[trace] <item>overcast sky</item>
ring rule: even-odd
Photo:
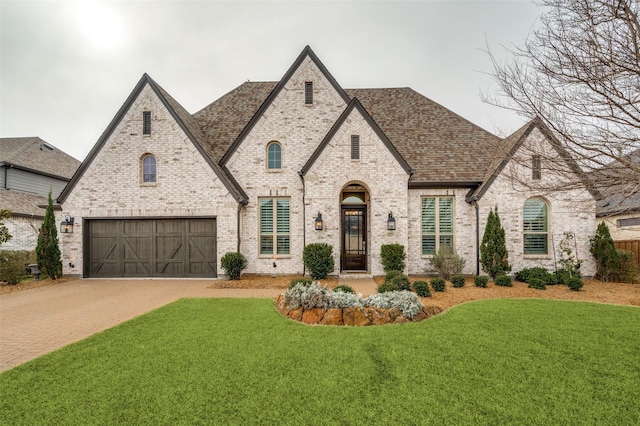
[[[343,88],[390,87],[410,87],[486,129],[501,136],[520,127],[525,122],[514,114],[482,102],[480,93],[495,91],[496,87],[488,73],[493,69],[485,50],[487,43],[498,57],[508,57],[503,47],[522,43],[536,24],[542,10],[527,0],[495,1],[378,1],[374,2],[312,1],[275,2],[271,1],[58,1],[0,0],[0,137],[38,136],[80,160],[85,157],[145,71],[190,112],[194,113],[246,81],[276,81],[280,79],[306,45],[310,46]]]

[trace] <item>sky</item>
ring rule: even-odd
[[[492,133],[505,136],[522,126],[526,121],[512,112],[484,103],[480,93],[495,94],[498,89],[490,74],[493,69],[487,48],[501,61],[511,56],[507,48],[522,44],[537,24],[541,9],[528,0],[478,1],[234,1],[62,1],[0,0],[0,137],[39,137],[78,159],[83,160],[131,92],[143,73],[147,73],[191,113],[198,111],[246,81],[279,81],[307,44],[343,88],[410,87]]]

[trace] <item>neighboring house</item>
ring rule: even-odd
[[[588,239],[594,233],[595,199],[589,191],[576,189],[556,194],[537,193],[510,178],[515,172],[524,180],[557,180],[554,174],[534,159],[539,150],[563,152],[543,124],[536,119],[502,140],[411,89],[343,89],[309,47],[305,48],[279,82],[246,82],[192,115],[145,73],[60,196],[61,213],[75,219],[74,233],[61,235],[64,273],[93,277],[214,277],[223,272],[219,261],[226,252],[239,251],[250,261],[246,273],[291,274],[304,272],[302,253],[306,244],[321,242],[334,246],[335,273],[384,274],[379,255],[382,244],[401,243],[407,251],[407,274],[424,274],[429,258],[441,247],[451,247],[466,260],[465,274],[478,273],[478,247],[490,209],[497,206],[506,232],[509,259],[515,271],[532,266],[554,267],[556,240],[565,232],[576,233],[578,256],[585,261],[582,274],[593,275],[594,265],[588,251]]]
[[[48,203],[48,195],[50,191],[54,201],[69,181],[81,162],[56,148],[50,144],[37,137],[25,137],[21,138],[0,138],[0,209],[10,210],[13,216],[4,222],[13,238],[2,245],[1,249],[12,250],[32,250],[36,249],[38,232],[44,219],[45,209],[38,207]]]
[[[627,170],[631,177],[637,180],[637,185],[609,185],[599,188],[603,197],[598,201],[596,210],[598,222],[605,222],[607,225],[614,241],[627,241],[640,240],[640,176],[632,176],[633,171]],[[640,148],[629,154],[628,158],[633,162],[640,163]],[[606,171],[599,173],[599,179],[606,179]]]

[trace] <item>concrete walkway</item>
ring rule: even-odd
[[[110,280],[85,279],[70,281],[50,286],[0,295],[0,373],[23,363],[153,310],[181,298],[211,297],[216,298],[274,298],[286,290],[280,289],[217,289],[207,288],[214,284],[215,280]],[[340,284],[350,285],[358,293],[368,295],[376,292],[376,283],[371,279],[341,279]]]

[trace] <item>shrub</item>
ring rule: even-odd
[[[638,276],[638,265],[635,264],[633,252],[620,249],[617,250],[619,263],[619,267],[614,276],[617,281],[624,282],[634,282],[634,278]]]
[[[299,284],[305,286],[309,286],[313,281],[312,279],[304,277],[299,277],[291,280],[289,288],[291,288],[295,287],[295,285]]]
[[[242,270],[246,269],[248,265],[248,262],[244,255],[238,252],[227,252],[221,259],[221,265],[224,270],[231,280],[240,280]]]
[[[388,282],[392,281],[395,277],[403,275],[404,274],[400,271],[396,270],[391,270],[393,271],[389,271],[385,274],[384,281],[384,282]]]
[[[511,271],[511,267],[508,262],[508,251],[506,247],[505,236],[505,232],[501,225],[497,207],[496,205],[495,212],[490,210],[482,241],[480,248],[480,261],[483,271],[487,273],[494,279],[499,276]]]
[[[581,279],[576,277],[572,277],[567,280],[567,285],[569,289],[574,291],[578,291],[583,287],[583,283]]]
[[[389,282],[394,285],[401,291],[410,291],[411,287],[411,284],[409,278],[405,275],[403,273],[392,278]]]
[[[285,304],[291,308],[296,309],[301,306],[305,309],[318,308],[329,308],[329,291],[326,285],[322,286],[314,282],[309,285],[298,284],[292,288],[288,289],[285,293]]]
[[[465,277],[461,275],[455,275],[457,276],[453,276],[451,279],[452,286],[456,288],[460,288],[464,286],[465,284]]]
[[[466,262],[465,260],[452,251],[451,247],[441,246],[437,253],[429,260],[431,266],[438,274],[442,279],[447,280],[453,275],[460,274]]]
[[[35,263],[35,251],[8,251],[0,251],[0,281],[6,281],[7,284],[14,285],[19,283],[22,279],[27,277],[29,274],[26,269],[28,264]]]
[[[381,246],[381,261],[383,268],[385,272],[394,271],[403,271],[405,268],[405,260],[406,256],[404,246],[400,244],[387,244]]]
[[[495,284],[498,286],[512,287],[512,280],[510,276],[504,275],[500,275],[495,278]]]
[[[546,290],[546,285],[544,280],[540,278],[531,278],[528,283],[528,287],[531,288],[542,290]]]
[[[379,286],[378,289],[378,293],[382,293],[399,291],[399,289],[397,285],[391,282],[385,282]]]
[[[431,280],[431,286],[435,292],[441,292],[445,291],[445,282],[443,279],[439,278],[435,278]]]
[[[44,220],[39,231],[36,252],[38,268],[51,279],[54,280],[61,276],[62,272],[62,263],[57,234],[57,226],[55,222],[51,192],[49,192],[48,201],[48,205],[45,214]]]
[[[546,268],[540,267],[535,267],[531,268],[526,268],[520,271],[515,274],[515,279],[518,281],[528,283],[531,278],[540,278],[546,280],[548,275],[550,275]]]
[[[339,308],[352,307],[363,306],[363,300],[361,296],[354,293],[351,293],[339,291],[335,291],[328,294],[328,308]]]
[[[387,292],[383,294],[376,294],[364,299],[364,306],[371,306],[384,309],[399,308],[405,317],[412,318],[422,310],[423,305],[417,295],[408,291],[397,291],[395,292]]]
[[[336,286],[333,291],[336,292],[351,293],[355,293],[352,287],[351,287],[347,285],[338,285],[340,286]]]
[[[303,261],[306,268],[308,268],[310,277],[315,280],[321,279],[325,279],[329,273],[333,271],[334,267],[334,261],[332,253],[332,246],[326,243],[315,243],[305,246],[303,252]]]
[[[619,267],[619,256],[609,232],[607,225],[602,221],[598,226],[595,235],[590,240],[590,251],[596,261],[596,271],[595,278],[605,281],[612,279]]]
[[[477,287],[486,288],[488,284],[488,277],[486,276],[476,276],[474,279],[475,286]]]
[[[413,283],[413,288],[417,295],[421,297],[431,297],[431,291],[430,291],[428,283],[425,281],[418,280]]]

